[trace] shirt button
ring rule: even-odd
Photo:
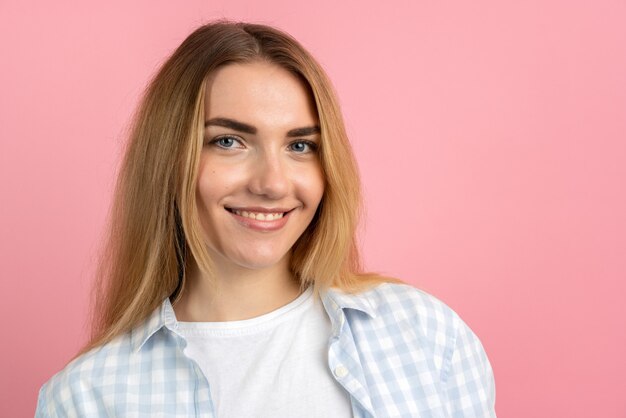
[[[334,369],[334,373],[338,378],[342,378],[346,376],[348,374],[348,370],[343,365],[339,365]]]

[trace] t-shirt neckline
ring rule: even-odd
[[[231,331],[237,334],[262,330],[284,321],[304,310],[308,308],[313,301],[313,290],[310,285],[306,290],[295,299],[287,304],[270,312],[248,319],[232,321],[204,322],[192,322],[178,321],[178,328],[184,335],[204,335],[219,334],[223,335]]]

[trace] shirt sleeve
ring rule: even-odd
[[[57,382],[47,382],[40,389],[34,418],[70,418],[86,416],[92,417],[97,416],[93,414],[89,415],[85,414],[73,407],[72,400],[72,392],[69,385],[59,386]]]
[[[456,336],[454,349],[450,360],[448,378],[446,382],[450,416],[455,418],[478,417],[496,417],[495,408],[495,382],[492,368],[480,340],[469,327],[459,318],[460,322]]]
[[[45,393],[43,388],[42,388],[39,393],[38,398],[37,405],[35,413],[35,418],[50,418],[50,416],[47,410],[45,399]]]

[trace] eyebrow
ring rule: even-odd
[[[294,137],[307,136],[315,134],[319,134],[321,132],[319,126],[315,125],[316,126],[306,127],[293,129],[289,131],[288,130],[287,137]]]
[[[205,128],[209,126],[219,126],[229,128],[241,132],[251,134],[257,134],[257,128],[251,125],[228,118],[214,118],[204,122]],[[298,128],[293,129],[287,132],[287,137],[292,137],[307,136],[321,133],[319,125],[314,125],[314,126]]]
[[[255,127],[238,121],[226,118],[214,118],[209,120],[205,121],[205,128],[209,126],[219,126],[229,128],[241,132],[252,134],[256,134],[257,130]]]

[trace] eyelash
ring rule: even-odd
[[[243,142],[238,138],[234,136],[226,135],[215,138],[209,142],[210,145],[214,145],[220,148],[225,149],[229,149],[233,147],[226,147],[219,145],[219,142],[224,139],[229,139],[240,144]]]
[[[304,144],[308,146],[310,150],[309,152],[316,152],[319,148],[318,144],[312,141],[304,140],[299,140],[291,143],[288,145],[291,147],[295,144]],[[305,152],[301,152],[302,154],[306,153],[306,150]]]
[[[234,147],[226,147],[219,144],[220,140],[229,139],[242,145],[242,141],[238,138],[234,136],[229,135],[225,135],[216,138],[208,142],[209,145],[213,145],[218,147],[222,149],[230,149]],[[310,151],[309,152],[317,152],[318,148],[319,148],[318,144],[312,141],[306,140],[297,140],[289,144],[290,149],[294,144],[304,144],[309,147]],[[303,152],[295,152],[298,154],[306,154],[307,152],[305,151]]]

